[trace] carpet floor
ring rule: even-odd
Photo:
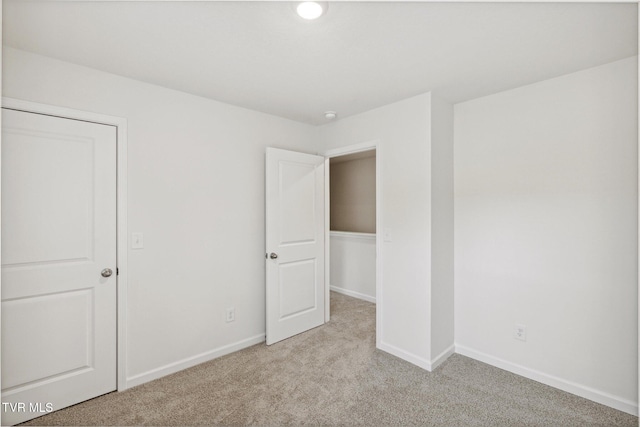
[[[381,351],[375,349],[375,305],[332,292],[331,299],[332,320],[327,324],[268,347],[261,344],[127,390],[108,394],[30,421],[24,425],[301,425],[369,425],[478,426],[638,426],[638,418],[460,355],[455,354],[431,373]]]

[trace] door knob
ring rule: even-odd
[[[272,252],[271,254],[270,252],[270,258],[273,259],[277,259],[278,257],[278,255],[277,254]]]
[[[109,268],[106,268],[101,271],[102,278],[103,277],[110,277],[112,275],[113,271]]]

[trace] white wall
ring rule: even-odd
[[[264,222],[264,158],[266,145],[309,152],[314,143],[315,130],[310,126],[117,76],[5,47],[3,70],[3,96],[123,117],[128,120],[128,224],[130,232],[144,232],[145,249],[129,251],[127,375],[132,385],[176,370],[228,350],[225,346],[246,345],[263,340],[265,331]],[[225,324],[225,309],[234,306],[237,321]]]
[[[331,231],[330,236],[330,284],[331,290],[371,302],[376,302],[376,234],[362,233]]]
[[[379,140],[377,155],[381,160],[382,192],[382,221],[385,240],[383,247],[379,248],[383,258],[381,288],[378,295],[378,347],[428,370],[444,359],[434,360],[440,354],[432,352],[432,270],[432,245],[439,247],[439,243],[432,241],[432,137],[431,94],[427,93],[322,126],[318,132],[324,151],[374,140]],[[449,344],[453,343],[453,331],[450,327]],[[439,339],[437,343],[440,347],[444,339]],[[446,132],[434,134],[437,138]],[[445,180],[437,179],[437,185]],[[443,114],[448,114],[443,106]],[[451,208],[443,207],[443,212]],[[435,150],[437,156],[441,151]]]
[[[377,299],[379,314],[378,334],[380,338],[379,347],[384,350],[424,367],[429,367],[430,347],[429,336],[430,326],[429,309],[430,235],[429,218],[430,196],[429,191],[430,175],[428,165],[430,160],[429,135],[430,94],[424,94],[322,126],[318,131],[323,151],[379,139],[377,154],[381,162],[382,186],[382,211],[383,231],[391,236],[391,241],[385,241],[382,250],[384,261],[381,293]]]
[[[455,113],[455,331],[457,351],[632,413],[637,411],[638,327],[637,300],[637,58],[632,58],[456,105]],[[528,337],[525,342],[513,338],[515,323],[526,324]]]
[[[431,277],[431,358],[434,363],[440,363],[454,351],[454,190],[453,149],[454,137],[453,130],[454,114],[453,105],[433,94],[431,98],[431,144],[432,156],[430,165],[432,178],[431,185],[432,200],[431,205],[431,264],[432,268]]]

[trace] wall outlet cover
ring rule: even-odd
[[[226,314],[226,321],[227,323],[235,321],[235,308],[231,307],[227,309]]]
[[[526,341],[526,325],[522,324],[516,324],[514,330],[514,338],[522,341]]]

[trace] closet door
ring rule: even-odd
[[[3,109],[2,124],[2,425],[18,423],[108,392],[116,389],[116,127],[13,110]]]

